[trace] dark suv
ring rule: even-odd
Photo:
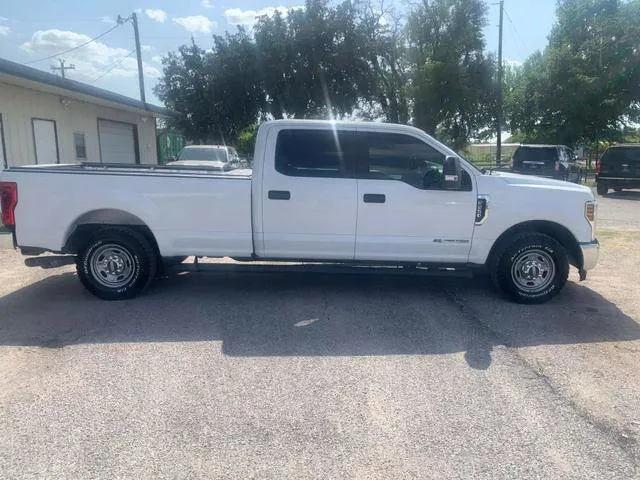
[[[613,189],[617,192],[625,188],[640,188],[640,144],[623,144],[609,147],[603,154],[596,166],[596,171],[597,193],[601,195],[606,195],[609,189]]]
[[[582,168],[572,150],[565,146],[561,145],[520,145],[514,152],[511,162],[511,171],[515,173],[538,176],[579,183],[581,182],[583,173]]]

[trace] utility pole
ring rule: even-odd
[[[137,19],[137,15],[134,11],[129,17],[124,18],[118,15],[117,22],[118,24],[122,24],[130,20],[132,21],[133,25],[135,40],[136,52],[137,58],[138,74],[140,94],[140,100],[146,104],[146,97],[145,92],[143,70],[142,59],[139,35],[138,23]]]
[[[64,60],[60,58],[56,60],[60,63],[60,66],[58,67],[54,65],[50,67],[52,71],[55,71],[60,70],[62,78],[64,79],[66,78],[65,71],[67,70],[71,70],[75,69],[75,65],[73,64],[68,65],[70,66],[65,66],[65,60]]]
[[[503,33],[503,22],[504,0],[500,0],[499,33],[498,60],[498,80],[497,103],[497,125],[496,162],[496,166],[501,166],[501,153],[502,145],[501,132],[503,121],[503,66],[502,55]]]

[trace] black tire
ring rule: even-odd
[[[616,192],[620,192],[623,191],[623,188],[618,187],[614,187],[614,191]]]
[[[602,196],[606,195],[608,191],[608,187],[606,184],[599,182],[597,184],[597,193]]]
[[[557,295],[567,282],[569,270],[568,256],[563,246],[549,235],[532,232],[517,235],[496,255],[495,260],[491,268],[491,274],[494,282],[498,288],[516,302],[526,304],[540,304],[548,301]],[[528,278],[529,273],[535,278]]]
[[[146,288],[155,275],[157,267],[157,259],[156,254],[150,242],[141,234],[131,229],[114,227],[98,230],[87,243],[78,256],[76,264],[78,275],[83,285],[96,297],[106,300],[122,300],[132,298]]]

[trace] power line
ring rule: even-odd
[[[27,65],[37,63],[56,57],[61,56],[70,52],[74,51],[87,45],[93,42],[106,35],[121,25],[117,24],[116,25],[104,32],[97,36],[92,38],[88,41],[82,44],[72,48],[49,56],[39,59],[27,62],[24,64]]]
[[[514,35],[520,44],[525,50],[526,51],[524,52],[529,51],[528,47],[524,41],[523,41],[512,20],[505,7],[504,12],[506,16]]]
[[[135,52],[136,52],[136,49],[133,49],[126,55],[115,62],[104,72],[97,77],[92,80],[91,81],[91,82],[95,82],[97,81],[109,73],[114,69],[120,65],[125,60],[129,57]]]

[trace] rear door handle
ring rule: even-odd
[[[363,199],[365,203],[385,203],[386,201],[386,196],[383,194],[364,194]]]
[[[268,198],[274,200],[290,200],[291,196],[291,195],[289,191],[272,190],[269,191],[268,192]]]

